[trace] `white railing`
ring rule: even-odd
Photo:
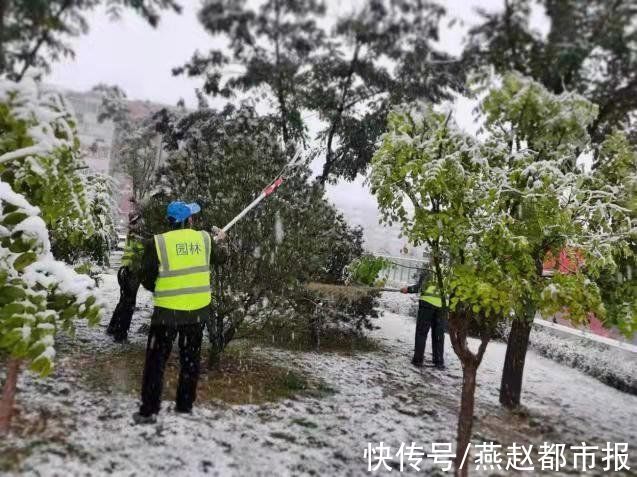
[[[379,278],[385,281],[388,286],[393,286],[398,287],[412,284],[416,282],[419,274],[426,264],[428,260],[409,257],[384,255],[380,254],[376,254],[375,256],[386,259],[391,265],[380,272]]]

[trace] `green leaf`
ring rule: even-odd
[[[21,254],[14,262],[14,267],[18,272],[22,272],[25,268],[33,263],[37,260],[37,253],[30,251]]]
[[[30,216],[23,212],[17,211],[8,214],[3,217],[2,222],[3,225],[9,227],[14,226],[26,219]]]

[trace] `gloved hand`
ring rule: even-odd
[[[215,242],[219,242],[224,240],[227,238],[227,234],[221,229],[219,227],[213,226],[212,229],[212,234],[213,232]]]

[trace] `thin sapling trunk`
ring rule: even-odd
[[[8,358],[7,369],[5,382],[3,388],[2,398],[0,402],[0,435],[5,435],[9,432],[15,398],[18,377],[20,372],[21,360],[16,358]]]
[[[462,311],[449,312],[449,333],[453,348],[461,362],[463,370],[463,381],[457,430],[455,466],[454,473],[455,477],[466,477],[468,473],[468,464],[469,458],[464,458],[471,441],[473,422],[477,371],[492,334],[490,328],[484,324],[484,317],[480,317],[478,323],[482,325],[481,341],[477,352],[473,354],[468,345],[467,340],[469,321],[472,317],[466,312]]]

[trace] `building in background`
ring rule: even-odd
[[[116,181],[118,195],[116,199],[120,216],[120,225],[126,227],[128,214],[131,210],[132,184],[131,178],[123,171],[117,152],[117,140],[119,133],[117,126],[110,120],[98,121],[102,105],[102,93],[92,91],[82,92],[74,91],[50,85],[47,87],[62,94],[75,114],[77,121],[77,129],[80,142],[81,154],[88,168],[83,173],[95,172],[110,175]],[[167,106],[146,101],[131,100],[127,101],[130,117],[134,120],[149,116]],[[161,138],[158,134],[156,142],[157,146],[157,168],[163,163],[164,157]]]
[[[111,165],[115,128],[113,121],[98,122],[98,118],[101,108],[102,98],[100,94],[92,92],[79,92],[64,90],[60,90],[74,111],[77,121],[77,127],[81,148],[81,153],[84,158],[89,170],[106,174],[111,174]]]

